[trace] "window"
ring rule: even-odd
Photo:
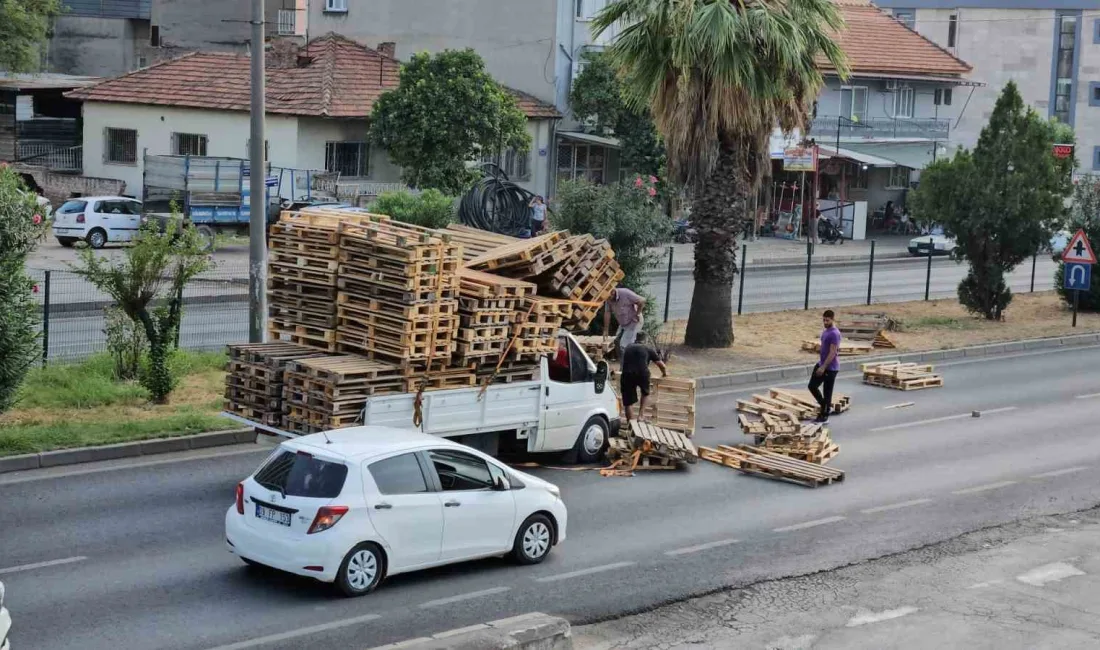
[[[866,118],[868,98],[868,89],[865,87],[857,87],[843,86],[840,94],[841,100],[840,115],[853,121],[862,122]]]
[[[207,156],[207,136],[198,134],[172,133],[172,151],[174,155]]]
[[[106,163],[134,165],[137,161],[137,131],[129,129],[106,128],[105,133],[106,143],[104,157]]]
[[[347,0],[325,0],[325,7],[324,11],[329,12],[336,12],[347,13]]]
[[[1073,105],[1073,78],[1076,48],[1077,15],[1059,14],[1055,68],[1053,115],[1061,122],[1072,125]]]
[[[1093,164],[1092,166],[1093,170],[1100,171],[1100,146],[1095,146],[1093,153]]]
[[[957,14],[951,14],[949,17],[947,43],[947,47],[952,48],[956,47],[958,26],[958,18]]]
[[[606,6],[608,0],[575,0],[575,14],[577,19],[586,21],[594,19],[597,14]]]
[[[868,169],[863,165],[859,163],[854,163],[849,169],[848,179],[850,179],[849,184],[849,189],[858,190],[866,190],[868,187]]]
[[[420,465],[414,453],[408,453],[373,463],[368,468],[380,492],[386,495],[413,494],[428,492],[428,486]]]
[[[150,45],[153,47],[160,47],[161,43],[160,35],[159,26],[153,24],[150,28]]]
[[[1089,82],[1089,106],[1100,106],[1100,82]]]
[[[905,85],[900,87],[895,91],[894,98],[894,118],[912,118],[914,114],[915,104],[915,91],[911,86]]]
[[[66,202],[56,211],[61,214],[79,214],[85,212],[87,205],[87,201],[71,200]]]
[[[1093,44],[1100,44],[1100,18],[1096,18],[1093,23]]]
[[[460,450],[431,450],[429,454],[440,480],[443,491],[464,491],[490,489],[494,486],[487,462]]]
[[[889,177],[887,184],[887,189],[904,188],[908,188],[910,180],[910,168],[901,166],[890,168]]]
[[[325,155],[326,165],[326,171],[338,173],[343,177],[366,177],[369,173],[369,150],[366,142],[327,142]]]
[[[296,24],[297,11],[293,9],[280,9],[277,13],[277,33],[280,35],[293,35],[297,33]]]
[[[271,458],[254,476],[254,480],[264,488],[291,496],[328,499],[336,498],[341,493],[348,470],[347,465],[318,459],[307,453],[284,450]]]
[[[496,152],[483,152],[481,163],[489,163],[497,165],[501,168],[511,181],[529,181],[531,177],[529,160],[531,152],[517,152],[514,148],[509,148],[504,151],[502,156],[498,156]]]
[[[951,88],[935,89],[934,105],[951,105],[952,101],[953,91]]]
[[[93,211],[100,214],[131,215],[141,215],[141,204],[133,201],[115,200],[111,201],[99,201],[94,204]]]
[[[597,145],[575,144],[563,142],[558,145],[557,171],[558,179],[568,181],[583,179],[596,184],[602,184],[604,180],[604,172],[605,148]]]
[[[896,20],[910,29],[915,30],[915,11],[911,9],[895,9],[893,13]]]
[[[137,59],[137,68],[139,69],[144,68],[148,66],[148,61],[147,57],[143,56],[139,56]]]

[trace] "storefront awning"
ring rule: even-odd
[[[895,161],[853,149],[843,147],[839,149],[832,147],[818,146],[822,157],[835,157],[846,158],[869,166],[878,167],[895,167],[898,165]]]
[[[572,132],[562,131],[557,134],[564,139],[567,140],[592,144],[614,149],[620,149],[621,145],[620,140],[613,138],[608,138],[580,132]]]
[[[935,157],[942,158],[947,156],[947,150],[945,143],[927,142],[902,144],[892,143],[870,144],[855,143],[847,145],[850,150],[888,160],[897,165],[919,170],[928,166]],[[937,154],[933,155],[934,147],[939,147]]]

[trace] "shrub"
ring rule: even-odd
[[[429,189],[417,194],[407,191],[388,192],[381,195],[369,205],[368,209],[372,212],[390,216],[399,221],[428,228],[444,228],[452,222],[455,206],[455,199],[447,196],[435,189]]]
[[[1071,234],[1080,229],[1084,229],[1095,252],[1100,246],[1100,176],[1085,175],[1075,181],[1068,229]],[[1083,311],[1100,311],[1100,277],[1095,276],[1097,269],[1093,267],[1093,278],[1089,292],[1082,292],[1079,299],[1079,309]],[[1055,273],[1055,287],[1067,305],[1072,305],[1073,291],[1063,289],[1064,279],[1064,264],[1058,264]]]
[[[113,362],[113,375],[116,380],[131,380],[138,379],[142,368],[142,359],[147,350],[148,346],[143,329],[138,323],[128,317],[122,310],[115,306],[104,308],[105,325],[104,330],[108,352]]]

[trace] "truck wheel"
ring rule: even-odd
[[[214,229],[206,225],[198,225],[196,230],[202,242],[202,250],[207,251],[213,249],[215,240],[215,233]]]
[[[570,456],[573,463],[590,464],[598,462],[608,446],[609,432],[609,426],[606,420],[600,416],[593,416],[582,427]]]

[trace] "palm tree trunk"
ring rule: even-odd
[[[693,202],[692,223],[699,235],[695,248],[694,289],[685,338],[686,345],[697,348],[719,348],[732,346],[734,339],[731,304],[734,278],[736,274],[736,238],[746,214],[749,189],[745,166],[737,163],[745,156],[732,141],[722,145],[714,168]]]

